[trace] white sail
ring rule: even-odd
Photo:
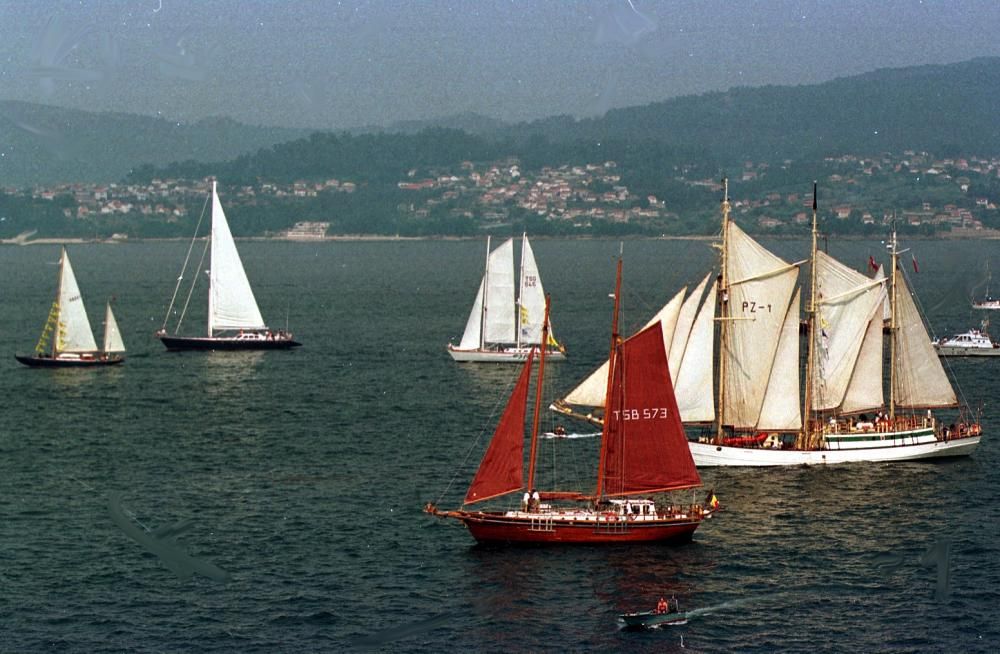
[[[216,331],[241,329],[256,330],[266,328],[255,299],[237,250],[216,190],[216,182],[212,182],[212,219],[211,258],[208,330],[211,337]]]
[[[884,279],[871,279],[837,261],[822,251],[818,251],[815,258],[817,295],[812,330],[815,363],[812,376],[811,408],[815,411],[835,409],[841,406],[850,383],[869,324],[876,315],[881,319],[882,300],[885,296]]]
[[[713,351],[717,289],[713,283],[707,295],[690,333],[678,373],[674,377],[674,390],[682,422],[709,422],[715,420]]]
[[[463,349],[475,349],[481,346],[482,313],[483,291],[485,280],[485,276],[478,288],[477,294],[464,331],[459,347]]]
[[[490,254],[486,279],[484,339],[486,343],[514,343],[516,339],[515,328],[514,268],[513,263],[513,239],[509,239]]]
[[[798,264],[789,264],[764,248],[750,237],[733,222],[728,222],[727,278],[729,287],[727,345],[722,356],[726,356],[723,423],[739,428],[756,428],[760,416],[766,385],[763,381],[770,378],[779,340],[798,275]]]
[[[519,342],[523,345],[540,345],[545,307],[545,297],[533,251],[525,234],[522,241],[521,269],[519,295],[519,314],[518,318],[519,330]]]
[[[97,347],[76,279],[66,250],[63,247],[61,255],[58,301],[58,331],[56,338],[57,352],[96,352]]]
[[[882,308],[878,307],[869,323],[851,380],[840,408],[841,413],[859,413],[863,411],[878,410],[884,406],[883,380],[883,329]],[[882,304],[888,304],[883,300]]]
[[[563,398],[563,402],[573,405],[595,407],[601,407],[605,406],[605,399],[609,365],[606,359],[603,364],[593,372],[582,382]],[[647,328],[659,321],[661,325],[665,347],[669,350],[674,330],[686,290],[686,286],[680,290],[664,307],[647,322],[643,329]]]
[[[935,407],[956,406],[957,399],[924,326],[901,271],[894,276],[897,284],[896,295],[895,337],[896,341],[894,388],[895,404],[904,407]]]
[[[788,431],[799,430],[802,426],[799,378],[799,349],[800,293],[796,291],[785,317],[774,362],[768,382],[757,427],[761,430],[779,430]]]
[[[668,365],[672,379],[676,383],[678,372],[682,362],[693,325],[704,290],[711,275],[710,271],[684,302],[679,312],[670,346],[667,350],[669,357]]]
[[[116,353],[125,351],[125,347],[117,324],[110,303],[107,303],[106,308],[103,347],[104,353]]]

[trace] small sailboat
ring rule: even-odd
[[[989,289],[991,277],[987,262],[987,276],[985,296],[981,299],[972,301],[972,306],[974,309],[985,310],[995,310],[1000,309],[1000,299],[995,299],[991,297]]]
[[[106,308],[104,338],[102,348],[98,349],[69,257],[65,247],[61,251],[59,280],[57,294],[33,355],[14,355],[19,362],[30,367],[89,367],[115,365],[123,362],[125,348],[109,301]]]
[[[523,234],[518,299],[514,298],[514,274],[513,239],[509,239],[490,253],[490,240],[488,236],[486,266],[460,345],[448,344],[448,351],[454,360],[462,362],[513,362],[525,360],[534,345],[541,345],[542,319],[545,303],[545,296],[534,255],[527,237]],[[565,359],[565,350],[549,333],[546,354],[549,361]]]
[[[216,183],[213,179],[211,194],[210,268],[208,298],[208,323],[206,336],[179,336],[178,332],[186,312],[182,311],[173,335],[167,333],[167,326],[194,244],[194,240],[189,249],[162,327],[155,335],[170,350],[260,350],[287,349],[302,345],[292,339],[292,334],[286,330],[272,330],[264,322],[247,277],[217,193]],[[191,286],[197,281],[197,272]]]
[[[623,341],[617,334],[621,268],[619,260],[609,370],[606,382],[609,390],[596,475],[596,486],[592,492],[565,490],[538,491],[535,486],[539,415],[547,352],[540,352],[526,479],[524,455],[525,423],[534,349],[528,353],[519,379],[460,509],[441,511],[431,502],[424,507],[428,514],[461,521],[478,542],[520,544],[601,544],[635,542],[687,542],[701,523],[712,516],[718,505],[713,494],[705,505],[664,500],[667,492],[698,488],[702,484],[690,453],[671,386],[660,328],[655,325]],[[472,505],[509,496],[524,491],[520,504],[491,510],[475,509]],[[543,340],[548,335],[547,308],[543,324]]]

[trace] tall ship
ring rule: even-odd
[[[894,229],[888,247],[891,260],[890,272],[872,279],[848,267],[817,248],[816,196],[814,187],[811,259],[790,264],[766,249],[731,221],[727,191],[722,202],[721,270],[696,315],[692,306],[700,302],[701,287],[684,301],[684,289],[663,309],[671,318],[661,322],[681,416],[692,435],[690,450],[698,466],[767,466],[913,460],[969,455],[982,438],[979,415],[960,403],[933,346],[899,262],[900,249]],[[598,410],[601,391],[586,379],[552,407],[563,414],[599,423],[604,418]],[[807,284],[805,367],[801,362],[799,269],[810,262]],[[882,334],[886,306],[889,319],[887,335]]]
[[[79,287],[67,252],[64,246],[61,251],[57,293],[48,317],[36,346],[34,354],[28,355],[15,354],[15,358],[21,363],[30,367],[98,367],[121,364],[124,360],[125,347],[109,301],[106,305],[104,328],[104,336],[101,348],[97,346]]]
[[[509,239],[491,252],[488,236],[485,270],[459,345],[449,344],[447,348],[453,360],[461,362],[517,362],[525,360],[533,347],[546,343],[546,355],[550,361],[565,359],[565,349],[555,340],[550,331],[544,342],[542,338],[542,324],[545,305],[545,294],[532,248],[525,233],[522,242],[519,279],[515,282],[513,239]],[[515,284],[518,288],[517,299],[514,294]]]
[[[168,333],[167,324],[173,312],[180,288],[190,261],[200,222],[190,245],[162,326],[156,336],[168,350],[261,350],[284,349],[300,346],[287,329],[271,329],[263,320],[232,235],[213,180],[211,190],[211,232],[205,249],[210,247],[207,334],[203,336],[184,336],[179,333],[201,266],[196,264],[191,287],[179,316],[173,333]]]
[[[698,488],[701,484],[680,419],[667,370],[667,357],[657,324],[627,339],[620,339],[617,332],[621,266],[619,261],[608,372],[606,380],[607,400],[593,490],[537,489],[536,468],[538,461],[539,418],[547,354],[545,347],[540,350],[533,418],[527,440],[530,444],[528,458],[524,460],[525,426],[532,369],[537,347],[529,351],[517,383],[459,509],[441,511],[431,502],[425,506],[426,513],[462,522],[477,541],[484,543],[532,544],[603,544],[637,542],[688,542],[696,529],[718,509],[714,494],[703,503],[671,501],[671,492]],[[502,504],[506,497],[509,501],[506,507],[482,509],[482,503]],[[548,333],[546,307],[542,340]]]

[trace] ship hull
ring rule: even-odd
[[[689,614],[680,612],[658,613],[649,611],[645,612],[627,613],[619,615],[626,628],[654,628],[661,625],[668,624],[683,624],[687,622]]]
[[[828,449],[801,450],[740,447],[691,442],[690,449],[696,465],[700,467],[736,466],[754,467],[765,466],[825,465],[859,462],[894,462],[924,460],[971,455],[981,441],[979,435],[947,440],[938,440],[933,435],[919,434],[881,440],[877,444],[870,440],[845,443],[831,443]]]
[[[989,357],[1000,356],[1000,348],[995,347],[991,348],[975,347],[971,348],[947,346],[939,346],[935,346],[936,351],[939,356],[966,357],[982,356]]]
[[[162,335],[156,335],[169,351],[220,351],[283,350],[301,346],[301,344],[289,338],[261,339],[243,339],[236,337],[181,337]]]
[[[67,358],[55,357],[57,358],[20,355],[15,355],[17,361],[29,367],[42,368],[88,368],[110,366],[120,364],[124,362],[124,357],[118,356],[103,357]]]
[[[691,541],[694,532],[702,522],[702,518],[698,517],[639,521],[616,517],[611,518],[595,515],[590,519],[563,519],[542,513],[537,515],[481,512],[454,512],[452,515],[463,522],[477,542],[496,544],[526,545],[565,544],[603,544],[649,542],[658,542],[679,544]]]
[[[520,363],[525,361],[533,348],[527,347],[514,347],[497,350],[462,349],[449,345],[447,350],[454,361],[461,362]],[[545,356],[547,362],[561,361],[566,358],[564,353],[557,349],[548,349]]]

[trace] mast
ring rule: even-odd
[[[890,426],[894,420],[895,412],[895,375],[896,337],[897,289],[896,278],[897,272],[898,248],[896,233],[895,214],[893,218],[890,247],[892,271],[891,275],[890,316],[890,359],[889,406],[889,414]]]
[[[536,385],[536,394],[532,426],[529,459],[529,470],[527,484],[527,490],[534,491],[534,480],[536,460],[539,422],[541,407],[542,392],[546,357],[544,344],[548,337],[548,325],[550,298],[546,296],[545,308],[542,332],[543,345],[540,349],[540,357],[539,370]]]
[[[728,344],[728,321],[729,317],[727,268],[728,262],[728,231],[729,215],[731,207],[728,198],[728,178],[723,178],[724,197],[721,208],[722,212],[722,231],[721,270],[718,282],[718,296],[720,304],[720,310],[719,314],[720,322],[719,357],[718,377],[719,381],[718,392],[718,401],[716,443],[721,444],[723,436],[723,428],[725,412],[725,389],[726,351]]]
[[[489,294],[489,279],[490,257],[490,248],[491,238],[488,234],[487,239],[486,258],[484,275],[483,280],[483,295],[481,307],[480,326],[480,350],[485,349],[486,315],[487,317],[487,301]]]
[[[608,364],[608,376],[605,395],[605,409],[610,403],[615,364],[615,356],[620,340],[618,331],[619,327],[620,293],[622,273],[623,244],[620,248],[620,252],[616,270],[616,281],[614,299],[614,307]],[[608,431],[610,422],[607,418],[607,414],[605,411],[605,418],[602,429],[602,443],[597,476],[597,486],[595,495],[598,499],[603,497],[603,472],[605,464],[605,443],[608,437]]]
[[[799,441],[800,447],[809,447],[811,443],[810,423],[815,352],[814,350],[816,321],[817,267],[816,262],[818,243],[817,206],[817,184],[814,180],[812,212],[812,235],[810,259],[811,263],[811,271],[809,303],[807,307],[808,349],[804,395],[803,424]]]
[[[210,273],[209,278],[208,300],[207,323],[207,334],[209,338],[213,338],[213,330],[212,323],[213,309],[212,276]],[[217,203],[216,179],[212,179],[212,226],[209,231],[209,244],[213,237],[215,221],[215,207]],[[209,268],[211,269],[215,262],[210,259]],[[195,281],[200,271],[200,270],[195,272]]]
[[[515,329],[516,347],[520,349],[521,341],[522,300],[524,279],[524,264],[525,254],[526,232],[522,232],[522,247],[520,265],[518,279],[518,294],[515,306]],[[545,342],[542,343],[544,348]],[[543,324],[543,332],[545,327]]]
[[[57,288],[56,302],[57,308],[56,315],[56,319],[51,347],[51,354],[52,358],[56,358],[58,354],[59,341],[61,336],[61,326],[60,315],[62,311],[61,301],[64,279],[65,262],[67,257],[65,247],[61,247],[59,280]]]

